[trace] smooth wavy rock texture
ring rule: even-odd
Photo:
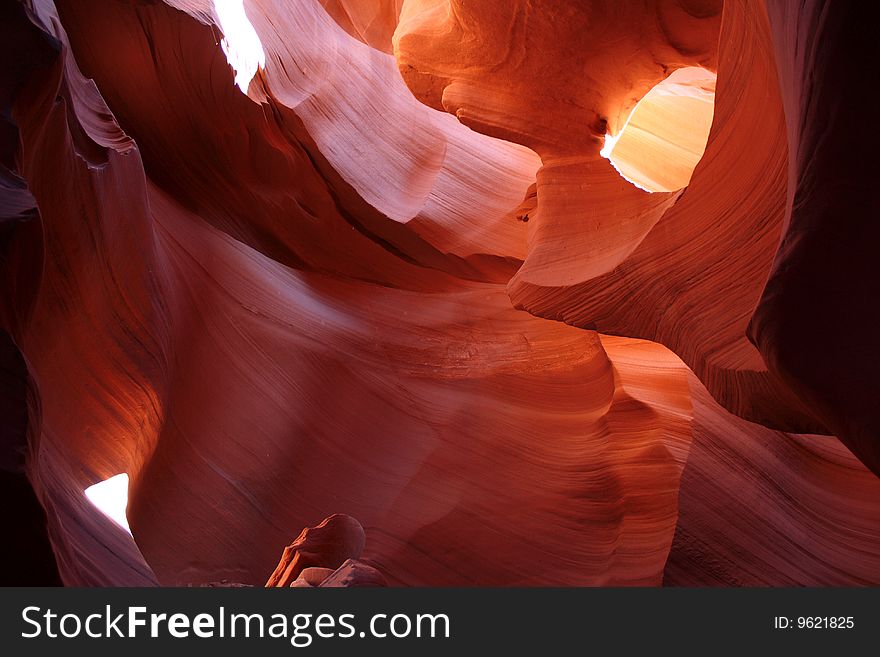
[[[643,3],[567,0],[10,0],[2,3],[0,161],[1,407],[4,413],[0,484],[16,501],[18,582],[92,586],[124,585],[391,586],[636,585],[867,585],[880,583],[880,352],[873,337],[880,281],[870,249],[878,243],[872,168],[877,136],[868,126],[875,93],[850,62],[877,60],[878,41],[858,29],[878,22],[873,3],[654,0]],[[85,489],[126,472],[128,531],[88,502]]]
[[[301,579],[310,585],[318,585],[321,581],[314,581],[316,572],[322,571],[318,577],[322,581],[346,562],[360,557],[364,549],[365,535],[363,528],[357,520],[344,514],[334,514],[312,528],[305,528],[293,543],[285,548],[280,561],[267,583],[266,587],[278,587],[291,586],[294,581]]]

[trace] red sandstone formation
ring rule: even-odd
[[[363,563],[349,559],[342,566],[322,580],[318,586],[329,588],[358,587],[383,587],[387,585],[386,580],[379,571]]]
[[[0,328],[3,492],[15,496],[26,583],[109,585],[248,583],[281,586],[418,585],[859,585],[880,583],[880,356],[873,339],[880,280],[868,250],[877,243],[872,168],[877,136],[867,129],[875,92],[852,63],[876,61],[878,42],[860,28],[878,23],[872,3],[655,0],[648,2],[400,0],[9,0],[0,9],[0,137]],[[122,472],[129,474],[128,533],[87,502],[83,489]]]
[[[291,586],[295,580],[301,579],[310,585],[317,585],[345,562],[359,557],[363,551],[365,539],[364,530],[358,521],[346,515],[334,514],[324,520],[314,528],[305,528],[295,541],[284,549],[280,562],[266,584],[267,587],[278,587]],[[312,579],[317,575],[317,571],[325,571],[317,582]]]

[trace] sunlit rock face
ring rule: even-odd
[[[4,430],[3,485],[22,500],[19,523],[34,582],[97,585],[238,583],[260,585],[851,585],[880,584],[880,425],[874,257],[873,135],[851,130],[876,105],[849,62],[877,59],[877,40],[857,36],[874,8],[728,1],[646,3],[424,0],[172,0],[159,1],[33,0],[3,4],[0,247]]]
[[[687,186],[695,168],[704,154],[714,112],[715,74],[699,67],[679,68],[651,89],[638,103],[616,135],[607,134],[600,155],[608,159],[626,180],[647,192],[667,192],[676,191]]]

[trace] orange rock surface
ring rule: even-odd
[[[10,418],[0,460],[4,490],[23,500],[18,521],[34,579],[76,585],[203,584],[222,581],[277,586],[415,585],[863,585],[880,583],[880,357],[872,339],[880,280],[868,251],[877,240],[870,164],[876,137],[853,132],[872,106],[848,61],[876,57],[876,41],[845,36],[877,10],[736,0],[651,1],[277,0],[23,0],[2,8],[0,159],[1,407]],[[128,532],[88,503],[84,489],[121,472],[129,473]]]

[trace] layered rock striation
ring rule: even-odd
[[[3,3],[0,246],[4,433],[3,485],[24,501],[20,522],[35,581],[88,585],[247,583],[277,586],[423,585],[876,585],[880,566],[880,472],[877,349],[871,340],[878,277],[872,266],[871,135],[856,134],[875,92],[856,82],[850,62],[876,59],[876,41],[860,35],[874,9],[750,2],[464,2],[460,0],[172,0],[160,1],[31,0]],[[89,504],[84,489],[121,472],[129,474],[128,533]],[[653,194],[631,183],[621,172],[658,188]]]

